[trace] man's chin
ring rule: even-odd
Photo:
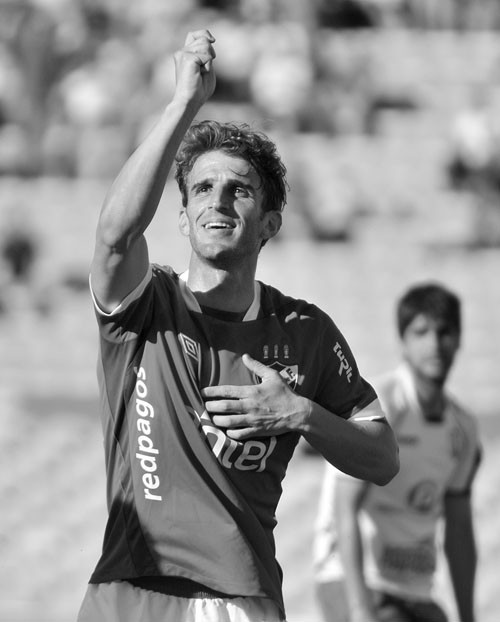
[[[216,269],[230,269],[241,263],[245,263],[251,258],[251,249],[238,247],[233,244],[221,242],[199,246],[195,249],[195,253],[202,262]]]
[[[232,249],[217,247],[219,248],[212,248],[201,253],[197,253],[199,258],[206,264],[216,269],[227,269],[233,267],[237,261],[239,255]]]
[[[442,363],[434,363],[427,365],[424,369],[424,375],[435,382],[444,383],[448,375],[450,370],[450,366],[446,364]]]

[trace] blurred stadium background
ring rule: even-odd
[[[464,301],[464,344],[451,380],[452,389],[478,417],[486,450],[474,497],[480,559],[477,602],[478,622],[498,622],[497,588],[499,567],[500,453],[500,255],[499,150],[500,122],[500,9],[496,0],[140,0],[0,0],[0,458],[0,622],[70,622],[74,620],[89,576],[98,557],[105,521],[104,472],[101,435],[96,406],[96,332],[86,284],[98,211],[112,178],[173,92],[172,54],[190,29],[208,27],[217,39],[218,88],[202,116],[248,122],[274,136],[289,168],[290,194],[283,233],[262,252],[259,278],[328,309],[348,339],[367,378],[396,364],[398,352],[393,322],[394,300],[409,284],[422,279],[440,279],[456,290]],[[323,463],[300,446],[286,480],[277,531],[278,555],[285,572],[285,593],[289,622],[318,622],[312,579],[311,536]],[[153,259],[183,269],[189,252],[176,230],[177,191],[169,181],[158,218],[148,237]],[[445,574],[440,595],[449,604]]]

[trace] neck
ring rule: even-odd
[[[424,416],[428,418],[438,418],[442,415],[445,405],[444,380],[436,380],[420,376],[414,373],[415,386],[418,400]]]
[[[201,267],[193,262],[190,262],[189,273],[187,283],[200,305],[235,313],[243,313],[250,307],[254,298],[254,290],[255,270],[233,271],[222,269]]]

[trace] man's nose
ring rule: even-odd
[[[228,209],[231,205],[231,198],[230,191],[223,187],[215,187],[213,190],[209,207],[213,209]]]
[[[442,337],[438,331],[429,331],[428,337],[430,345],[435,351],[439,351],[441,349],[442,345]]]

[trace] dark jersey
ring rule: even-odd
[[[317,402],[337,416],[350,418],[376,399],[375,391],[360,375],[348,345],[330,318],[313,304],[287,297],[272,287],[256,282],[256,299],[243,321],[228,321],[203,313],[185,283],[170,268],[153,265],[146,279],[111,315],[96,311],[100,333],[100,353],[98,372],[108,485],[107,491],[109,514],[102,555],[90,581],[95,583],[147,576],[174,576],[187,578],[230,595],[272,597],[282,608],[281,571],[275,559],[274,529],[276,508],[282,491],[281,483],[300,434],[290,432],[278,436],[254,438],[241,442],[229,438],[222,429],[215,427],[206,411],[199,391],[205,386],[222,384],[247,385],[260,382],[240,360],[244,353],[277,370],[294,391]]]

